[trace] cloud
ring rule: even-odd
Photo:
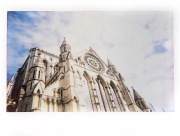
[[[129,88],[132,86],[148,101],[158,107],[171,111],[173,110],[173,96],[171,95],[173,90],[172,83],[173,85],[173,76],[172,72],[173,68],[172,27],[172,12],[8,12],[8,72],[12,74],[21,66],[27,56],[29,48],[38,47],[46,51],[59,55],[59,47],[65,36],[67,41],[71,46],[73,56],[90,46],[95,50],[102,59],[106,62],[108,57],[122,75],[126,81],[126,83]],[[17,61],[14,60],[15,57]]]

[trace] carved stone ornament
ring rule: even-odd
[[[100,73],[104,72],[104,68],[105,70],[103,63],[95,56],[89,53],[86,53],[84,57],[85,62],[88,66],[90,68],[94,71]]]

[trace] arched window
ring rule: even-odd
[[[99,101],[99,105],[102,112],[105,112],[104,99],[102,95],[102,93],[100,89],[99,90],[98,81],[96,80],[94,81],[93,82],[95,87],[95,91]]]
[[[35,71],[34,69],[33,75],[33,79],[35,79]]]
[[[84,76],[82,76],[82,91],[84,92],[85,96],[86,111],[89,112],[93,112],[93,105],[91,97],[92,99],[92,95],[90,91],[91,91],[90,88],[91,90],[89,83],[90,80],[88,80],[89,76],[88,77],[87,73],[84,73]]]
[[[38,79],[40,79],[40,71],[39,69]]]
[[[105,86],[104,88],[102,81],[103,83],[102,79],[99,78],[101,77],[97,78],[96,82],[97,82],[99,89],[99,90],[101,93],[101,94],[103,101],[105,111],[109,112],[110,110],[110,108],[108,100],[109,99],[108,96],[107,91],[106,93]]]
[[[120,104],[120,100],[118,99],[120,99],[118,94],[117,91],[117,87],[116,89],[114,83],[111,82],[109,89],[111,90],[112,95],[116,109],[119,113],[121,110]]]

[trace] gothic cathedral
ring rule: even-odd
[[[127,87],[124,83],[124,79],[113,64],[108,60],[107,64],[102,61],[102,60],[97,54],[91,47],[83,51],[75,57],[71,53],[71,47],[67,44],[65,38],[60,47],[60,55],[58,56],[36,48],[31,48],[29,55],[24,63],[21,68],[19,68],[14,82],[13,78],[9,81],[7,89],[7,112],[149,112],[151,111],[144,99],[133,89],[133,96]]]

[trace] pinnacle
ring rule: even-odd
[[[134,99],[135,101],[142,98],[136,91],[132,86],[134,97]]]
[[[62,43],[62,45],[66,44],[66,40],[64,36],[64,39]]]
[[[112,62],[107,58],[108,63],[108,67],[113,66]]]

